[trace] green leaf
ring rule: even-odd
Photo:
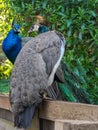
[[[61,31],[65,30],[65,25],[62,25],[60,29]]]
[[[83,23],[81,26],[81,30],[84,31],[86,28],[85,24]]]
[[[25,7],[24,2],[21,3],[23,10]]]
[[[43,4],[42,5],[44,10],[46,8],[48,1],[49,0],[44,0]]]
[[[66,13],[59,12],[57,14],[63,17],[67,16],[64,14]]]
[[[70,28],[67,33],[68,35],[68,37],[70,37],[72,32],[72,29]]]
[[[82,32],[80,32],[78,36],[79,39],[82,40]]]
[[[89,14],[93,16],[94,17],[96,17],[96,13],[95,12],[91,10],[90,12],[89,10]]]
[[[75,66],[74,71],[74,72],[78,77],[79,75],[79,71]]]
[[[67,27],[69,28],[72,23],[72,20],[65,20]]]
[[[95,70],[95,74],[98,78],[98,71]]]

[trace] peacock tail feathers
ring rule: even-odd
[[[60,91],[61,91],[62,99],[65,100],[74,102],[89,103],[91,104],[92,103],[90,99],[89,100],[89,96],[85,89],[86,88],[81,87],[82,85],[81,86],[81,81],[79,79],[68,67],[64,62],[61,63],[62,67],[64,73],[65,81],[63,84],[61,83],[60,82],[58,86]]]

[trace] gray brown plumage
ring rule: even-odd
[[[61,100],[62,98],[61,99],[61,94],[58,88],[58,83],[56,82],[64,83],[65,82],[64,78],[64,74],[62,70],[61,64],[60,64],[57,70],[55,75],[53,84],[51,85],[47,91],[48,96],[52,98],[52,99],[56,99],[57,101],[57,99]],[[22,47],[30,40],[35,37],[23,37],[21,38],[22,42]]]
[[[61,34],[54,31],[50,31],[43,34],[38,35],[37,37],[30,40],[22,49],[17,58],[15,62],[14,67],[12,74],[11,81],[10,96],[10,100],[14,116],[15,126],[17,126],[19,128],[27,128],[30,124],[36,108],[41,101],[42,103],[43,98],[43,94],[44,92],[48,93],[47,92],[48,87],[52,85],[56,71],[61,61],[63,54],[64,54],[65,40],[63,36]]]
[[[22,43],[22,47],[30,40],[34,37],[22,37],[21,39]]]

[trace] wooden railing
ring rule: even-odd
[[[86,130],[87,127],[87,130],[98,130],[98,106],[96,105],[90,105],[78,103],[74,103],[59,101],[51,101],[45,100],[40,106],[40,107],[37,111],[35,116],[32,122],[32,125],[30,129],[28,130],[71,130],[78,130],[78,128],[81,128],[81,130]],[[10,130],[15,130],[13,124],[13,114],[11,113],[11,109],[8,96],[2,95],[0,95],[0,120],[1,118],[0,126],[0,130],[3,130],[5,128],[4,130]],[[8,124],[9,127],[5,127]],[[5,123],[5,126],[4,125]]]

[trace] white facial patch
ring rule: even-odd
[[[34,25],[33,31],[38,31],[39,27],[39,25]]]

